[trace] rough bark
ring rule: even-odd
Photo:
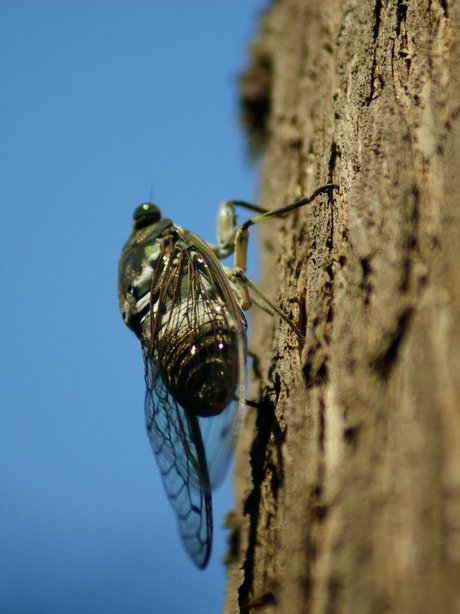
[[[452,613],[460,611],[460,206],[460,96],[459,5],[447,0],[279,0],[263,18],[241,90],[245,118],[254,146],[264,146],[260,204],[272,209],[331,180],[339,184],[341,190],[278,222],[268,222],[260,228],[263,261],[260,284],[307,332],[304,346],[285,324],[260,312],[254,315],[251,346],[257,356],[252,396],[259,398],[260,408],[249,410],[237,453],[236,489],[237,507],[233,519],[233,547],[229,559],[226,612]]]

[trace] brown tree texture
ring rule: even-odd
[[[307,333],[304,345],[284,323],[259,311],[254,314],[251,348],[256,354],[250,397],[259,400],[259,408],[249,408],[237,451],[236,508],[232,518],[232,547],[229,553],[226,612],[287,613],[443,613],[460,612],[460,88],[459,3],[448,0],[278,0],[262,18],[259,32],[253,42],[250,64],[241,83],[242,109],[253,149],[263,148],[260,205],[273,209],[332,180],[341,188],[279,221],[259,226],[263,259],[260,284]]]

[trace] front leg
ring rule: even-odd
[[[245,228],[239,227],[236,233],[235,242],[235,248],[234,267],[232,273],[233,276],[239,285],[241,297],[241,306],[243,310],[248,310],[251,305],[251,300],[248,288],[248,279],[246,275],[247,261],[247,248],[249,236],[249,231]]]

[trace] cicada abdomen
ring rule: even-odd
[[[145,407],[148,434],[160,468],[167,493],[176,513],[185,546],[197,564],[202,568],[208,559],[212,536],[211,499],[210,490],[221,478],[234,443],[236,416],[244,402],[245,320],[233,288],[211,248],[192,233],[175,226],[171,221],[161,217],[160,211],[154,205],[146,204],[135,210],[133,231],[122,253],[119,272],[119,296],[121,312],[126,323],[141,340],[146,368],[145,376],[147,389]]]
[[[210,416],[218,414],[234,399],[240,376],[241,316],[230,300],[235,301],[232,296],[226,296],[227,281],[222,285],[220,269],[213,269],[212,254],[204,253],[198,243],[198,238],[184,230],[182,239],[171,236],[165,238],[161,251],[164,255],[155,263],[152,285],[153,301],[150,322],[150,329],[145,332],[151,357],[158,368],[167,387],[186,411],[201,416]]]

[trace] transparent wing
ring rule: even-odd
[[[212,539],[211,489],[221,481],[233,450],[238,428],[238,418],[244,406],[245,362],[245,327],[244,318],[231,288],[220,265],[204,243],[191,233],[185,232],[182,239],[173,243],[167,262],[160,259],[154,273],[150,301],[150,326],[142,342],[146,369],[146,391],[145,409],[148,434],[163,478],[165,489],[178,520],[180,533],[186,549],[196,564],[202,568],[208,561]],[[208,369],[195,364],[184,369],[184,356],[196,353],[195,342],[198,348],[210,343],[218,344],[219,339],[232,344],[232,358],[227,364],[231,365],[233,392],[223,410],[214,415],[200,416],[200,403],[191,402],[192,389],[186,385],[183,401],[177,391],[184,395],[184,382],[188,374],[196,374],[201,368],[209,378]],[[204,324],[207,333],[197,341],[195,336]],[[219,375],[225,382],[227,375],[223,369]],[[208,367],[211,373],[215,363],[210,362]],[[171,393],[171,385],[176,386],[176,393]]]
[[[167,390],[144,351],[146,370],[145,376],[146,382],[145,414],[148,436],[160,470],[168,497],[177,517],[179,529],[185,548],[198,567],[204,568],[208,562],[212,541],[212,513],[211,490],[205,453],[197,418],[186,413]]]

